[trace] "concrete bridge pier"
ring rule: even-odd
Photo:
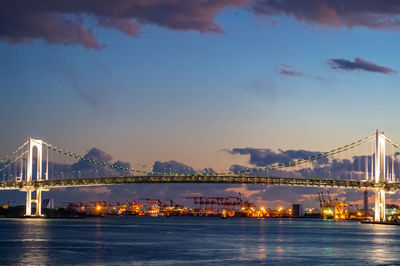
[[[376,190],[375,193],[375,213],[374,220],[377,221],[384,221],[386,220],[385,213],[385,191],[383,190]]]
[[[32,195],[32,191],[29,189],[27,189],[26,192],[26,211],[25,216],[31,216],[31,208],[32,198],[31,200]]]
[[[27,189],[26,190],[26,211],[25,216],[32,216],[32,203],[36,204],[36,209],[35,216],[42,216],[41,211],[41,198],[42,190],[40,189],[35,189],[29,188]],[[36,198],[34,199],[32,199],[32,192],[36,192]]]

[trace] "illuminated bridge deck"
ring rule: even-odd
[[[101,186],[131,184],[154,184],[173,183],[177,184],[184,183],[207,184],[245,184],[268,185],[286,186],[336,188],[372,190],[377,189],[383,189],[389,192],[394,192],[400,189],[400,183],[374,183],[370,181],[350,180],[338,180],[315,178],[293,178],[271,177],[261,177],[255,176],[251,177],[245,176],[203,176],[199,175],[187,176],[180,176],[172,175],[170,176],[130,176],[108,177],[86,178],[77,178],[69,179],[30,181],[32,182],[20,181],[6,181],[0,182],[0,189],[5,190],[11,190],[42,189],[46,190],[55,188],[72,187]]]

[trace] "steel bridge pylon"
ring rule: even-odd
[[[375,159],[375,176],[374,183],[386,183],[386,165],[385,142],[386,140],[384,134],[376,130],[376,136]],[[385,216],[385,190],[381,189],[375,189],[375,196],[374,221],[384,221],[386,217]]]
[[[34,147],[37,151],[36,158],[36,180],[42,180],[42,165],[43,145],[43,141],[31,138],[28,138],[28,153],[27,168],[26,181],[29,182],[33,180],[33,159]],[[25,216],[32,216],[32,203],[36,203],[36,211],[35,216],[41,216],[41,202],[42,190],[30,187],[26,187],[26,211]],[[32,200],[32,192],[36,192],[36,198]],[[47,173],[46,178],[47,180]]]

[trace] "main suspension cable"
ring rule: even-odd
[[[22,149],[28,144],[28,141],[26,142],[19,147],[18,149],[11,153],[5,156],[4,159],[0,160],[0,163],[3,163],[9,161],[10,158],[17,153]]]
[[[25,155],[28,151],[26,151],[22,153],[17,157],[13,160],[8,162],[8,163],[1,168],[0,167],[0,172],[7,168],[9,166],[13,163],[15,162]]]
[[[372,133],[372,135],[354,142],[326,152],[319,153],[315,155],[305,158],[292,160],[291,162],[279,164],[274,163],[274,164],[265,167],[253,168],[243,171],[220,173],[216,173],[215,175],[225,176],[226,175],[237,175],[252,174],[265,171],[274,170],[296,166],[303,164],[308,163],[330,156],[349,150],[369,141],[376,135]],[[102,161],[89,158],[66,150],[45,142],[42,143],[52,150],[75,159],[81,160],[98,165],[118,170],[126,171],[145,174],[156,175],[172,175],[171,173],[164,173],[160,172],[148,171],[126,167],[120,166],[113,163],[102,162]],[[174,173],[173,175],[180,176],[197,176],[202,174],[180,174]],[[203,174],[204,175],[214,175],[212,174]],[[397,147],[400,149],[400,146]]]

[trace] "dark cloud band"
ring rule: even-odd
[[[168,28],[174,30],[195,30],[201,32],[210,32],[219,33],[224,32],[222,28],[214,19],[223,11],[230,8],[243,7],[258,15],[269,17],[284,15],[292,16],[299,20],[310,24],[337,27],[363,27],[381,30],[400,30],[400,2],[396,0],[282,0],[158,0],[116,0],[112,1],[102,0],[38,0],[34,1],[16,0],[2,0],[0,4],[0,40],[13,44],[40,39],[48,43],[71,44],[79,44],[89,49],[101,49],[104,45],[99,43],[93,28],[102,27],[113,29],[134,37],[139,35],[141,26],[149,24]],[[296,74],[289,71],[288,75]]]
[[[392,74],[396,72],[392,69],[388,67],[380,66],[372,62],[359,58],[355,58],[354,62],[344,59],[332,59],[328,60],[329,65],[330,63],[331,68],[336,69],[348,71],[359,70],[365,71],[374,72],[385,74]]]
[[[363,27],[381,30],[394,30],[400,28],[400,2],[396,0],[305,0],[254,0],[249,9],[256,14],[264,16],[272,17],[280,15],[294,16],[297,20],[316,25],[322,25],[334,27],[346,27],[350,28],[359,27]]]
[[[246,5],[251,0],[215,0],[211,1],[205,0],[176,0],[172,1],[164,0],[116,0],[112,1],[100,0],[39,0],[35,1],[13,0],[5,0],[0,2],[0,40],[13,44],[38,39],[44,40],[48,43],[79,44],[89,49],[100,49],[104,47],[98,41],[93,31],[84,20],[88,20],[96,26],[114,29],[130,36],[138,36],[141,25],[151,24],[176,30],[196,30],[200,32],[212,32],[219,33],[223,32],[221,26],[214,22],[217,15],[224,9]]]

